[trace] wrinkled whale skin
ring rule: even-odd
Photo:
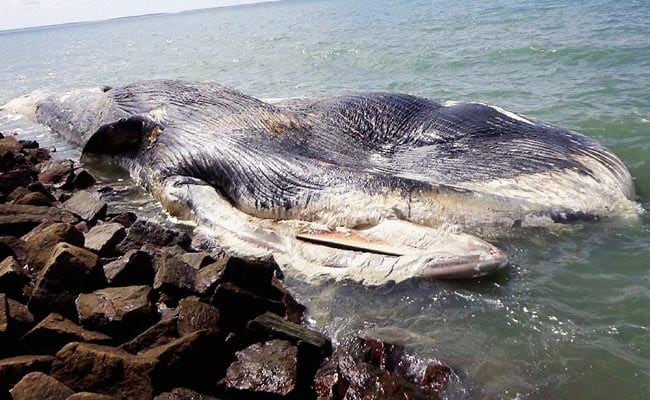
[[[164,80],[147,81],[121,87],[73,90],[62,95],[37,95],[30,116],[82,148],[87,157],[113,158],[129,169],[134,179],[149,189],[172,213],[194,219],[207,226],[220,224],[210,205],[232,206],[232,219],[246,221],[251,237],[259,235],[272,244],[279,226],[311,231],[356,230],[366,240],[387,242],[421,250],[436,242],[435,234],[407,234],[396,221],[439,232],[478,232],[486,228],[507,229],[515,225],[540,225],[571,220],[634,215],[638,212],[632,179],[626,167],[613,153],[588,137],[490,106],[476,103],[438,103],[422,97],[390,93],[364,93],[330,97],[262,101],[212,82],[194,83]],[[479,262],[491,266],[471,272],[450,273],[448,277],[483,275],[505,265],[505,257],[487,243],[473,242],[471,246],[483,246],[488,258]],[[390,250],[383,255],[371,254],[360,264],[369,269],[372,262],[386,263]],[[345,257],[361,255],[348,249]],[[291,252],[300,252],[292,241]]]

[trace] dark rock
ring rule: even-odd
[[[160,321],[143,332],[130,341],[119,347],[133,354],[137,354],[158,346],[164,345],[178,339],[177,318],[173,318]]]
[[[110,216],[109,215],[108,222],[113,222],[118,223],[127,228],[131,227],[133,223],[137,220],[137,216],[135,213],[131,212],[127,212],[119,214],[116,215],[114,214]]]
[[[253,293],[240,288],[230,283],[222,283],[216,289],[214,293],[209,299],[211,303],[219,308],[221,325],[225,330],[236,331],[244,328],[247,322],[262,314],[269,311],[283,316],[285,311],[282,303],[259,296]]]
[[[14,256],[20,265],[25,265],[27,257],[26,256],[25,242],[20,238],[13,236],[0,236],[0,256],[3,260],[8,256]]]
[[[29,192],[15,199],[12,204],[26,205],[41,206],[49,206],[52,204],[52,200],[47,196],[39,192]]]
[[[19,140],[20,146],[21,144],[22,149],[35,149],[39,148],[39,144],[37,141],[29,140]]]
[[[21,298],[23,295],[23,289],[29,282],[29,278],[14,257],[8,255],[0,264],[0,292],[4,293],[15,298]]]
[[[434,363],[427,366],[420,383],[421,386],[430,390],[438,394],[442,393],[452,374],[452,370],[449,366],[439,363]]]
[[[58,243],[63,242],[79,247],[84,247],[84,237],[74,226],[63,223],[54,223],[49,225],[45,225],[41,230],[35,233],[31,233],[25,239],[25,246],[27,254],[27,262],[29,263],[30,269],[37,272],[42,270],[50,258],[53,249]]]
[[[302,326],[285,320],[276,314],[268,312],[260,316],[249,322],[247,327],[249,331],[253,332],[257,337],[261,337],[265,339],[282,339],[287,340],[305,350],[324,358],[330,354],[332,349],[331,342],[325,335]]]
[[[112,347],[83,343],[70,343],[58,352],[52,366],[51,372],[53,376],[77,391],[85,391],[115,396],[124,399],[148,400],[153,398],[152,374],[155,362],[146,358],[132,355],[124,351]]]
[[[215,261],[208,253],[202,252],[198,252],[194,253],[186,253],[181,255],[180,259],[184,262],[193,267],[193,268],[198,270],[211,263]]]
[[[24,195],[30,193],[30,192],[27,188],[20,186],[22,187],[18,187],[11,192],[8,196],[8,199],[12,201],[12,202]]]
[[[286,289],[280,280],[274,277],[272,281],[272,285],[282,294],[281,301],[285,307],[286,311],[285,318],[289,321],[297,324],[301,324],[306,307],[296,301],[292,294]]]
[[[39,371],[37,372],[48,373],[50,369],[54,357],[49,355],[24,355],[0,360],[0,382],[4,382],[10,385],[14,385],[29,373]]]
[[[190,295],[194,289],[194,284],[196,277],[196,270],[187,264],[175,257],[169,256],[163,257],[155,275],[153,283],[153,288],[164,292],[171,295],[180,297]]]
[[[51,194],[48,188],[47,188],[40,182],[36,181],[31,183],[27,186],[27,190],[30,192],[37,192],[46,195],[51,201],[55,201],[56,200]]]
[[[177,245],[187,249],[191,241],[189,235],[165,228],[162,226],[153,222],[144,220],[138,220],[131,225],[128,231],[125,239],[118,245],[118,249],[121,253],[125,253],[129,250],[134,249],[140,249],[143,245],[148,244],[156,246],[170,246]]]
[[[21,339],[30,350],[51,354],[54,354],[67,344],[71,342],[87,342],[99,344],[109,344],[112,340],[110,337],[102,333],[87,330],[77,325],[59,314],[52,313],[39,323]]]
[[[297,388],[298,379],[297,375],[298,365],[298,349],[289,342],[281,340],[274,340],[263,343],[258,343],[236,353],[236,361],[231,364],[226,373],[225,377],[221,382],[228,391],[241,392],[248,395],[285,396],[292,394]]]
[[[392,344],[377,339],[366,337],[368,338],[359,338],[351,344],[352,349],[350,350],[356,359],[373,365],[383,370],[391,372],[397,371],[404,356],[404,346],[399,344]]]
[[[34,179],[35,175],[31,168],[27,167],[19,167],[14,169],[13,169],[0,173],[0,193],[2,193],[6,196],[13,192],[16,188],[20,187],[24,187],[30,184]]]
[[[63,205],[64,209],[78,216],[82,219],[86,221],[92,222],[105,217],[107,209],[107,204],[103,201],[96,199],[89,191],[81,190],[74,194],[71,198],[65,201]]]
[[[72,176],[74,163],[70,160],[61,159],[57,159],[46,162],[42,165],[41,170],[38,176],[38,179],[41,183],[51,185],[65,184],[74,177]]]
[[[181,336],[189,334],[195,331],[204,330],[219,331],[218,322],[219,324],[219,310],[212,306],[190,298],[179,300],[178,307],[178,331]]]
[[[9,327],[9,320],[8,307],[5,294],[0,292],[0,344],[4,343],[3,342],[3,338],[7,335]]]
[[[75,189],[85,189],[95,184],[96,182],[95,178],[85,169],[80,169],[75,172],[72,184]]]
[[[8,257],[15,257],[15,253],[11,245],[4,240],[5,237],[0,237],[0,260],[3,260]]]
[[[108,283],[115,286],[130,285],[152,285],[155,272],[153,268],[151,256],[146,252],[138,250],[129,250],[126,254],[118,259],[108,263],[103,266],[105,276]]]
[[[154,400],[219,400],[219,399],[196,392],[189,389],[183,388],[175,388],[170,392],[162,393],[154,398]]]
[[[118,397],[88,392],[81,392],[73,395],[67,398],[66,400],[120,400],[120,398]]]
[[[34,165],[38,164],[43,163],[51,159],[48,149],[39,148],[37,149],[23,149],[23,153],[25,154],[26,158],[29,163]]]
[[[34,316],[32,315],[27,306],[13,299],[7,298],[8,313],[11,329],[14,335],[20,336],[26,332],[34,326],[35,322]]]
[[[82,325],[87,328],[104,332],[116,338],[123,338],[128,337],[154,322],[156,318],[156,311],[152,301],[152,289],[147,286],[129,286],[127,287],[106,288],[87,294],[82,294],[77,298],[76,303],[79,319]]]
[[[21,236],[27,233],[46,220],[50,220],[49,207],[41,206],[20,205],[8,204],[0,204],[0,235],[5,236]]]
[[[104,256],[113,254],[115,251],[115,247],[126,235],[125,229],[121,224],[115,223],[104,223],[106,224],[97,225],[91,229],[85,236],[85,247],[95,252],[100,255]]]
[[[30,310],[37,315],[41,315],[49,311],[60,313],[71,318],[76,317],[75,306],[75,300],[80,293],[90,291],[102,285],[104,281],[101,269],[97,267],[97,256],[88,250],[65,243],[59,243],[54,248],[49,260],[39,275],[32,293],[29,303]]]
[[[75,393],[74,391],[56,379],[41,372],[33,372],[26,375],[14,386],[10,392],[13,400],[64,400]]]

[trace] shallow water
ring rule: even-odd
[[[0,103],[35,89],[128,83],[139,79],[164,77],[218,81],[258,97],[288,97],[365,90],[405,91],[438,99],[488,102],[598,138],[621,157],[635,177],[641,204],[650,207],[650,3],[642,1],[507,1],[490,2],[414,1],[302,1],[273,3],[0,34]],[[412,282],[380,288],[335,284],[316,287],[289,281],[309,308],[313,323],[342,339],[355,332],[379,329],[382,334],[407,340],[411,351],[421,356],[442,359],[456,367],[461,380],[451,388],[449,398],[496,398],[637,399],[650,397],[650,218],[647,213],[635,222],[608,221],[573,225],[564,232],[520,230],[496,243],[508,252],[514,264],[498,276],[471,282]],[[119,207],[141,207],[152,215],[160,211],[138,192]],[[125,177],[106,172],[106,181]]]

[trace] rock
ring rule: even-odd
[[[119,223],[126,228],[131,227],[133,223],[137,220],[137,215],[132,212],[125,212],[125,213],[109,215],[108,218],[108,222],[112,222]]]
[[[39,148],[39,144],[37,141],[31,140],[19,140],[20,146],[21,144],[22,149],[35,149]]]
[[[228,282],[262,297],[266,297],[276,300],[280,300],[284,294],[272,285],[272,280],[279,267],[272,258],[257,260],[248,260],[232,256],[228,256],[208,265],[201,269],[197,275],[196,288],[197,293],[208,296],[212,294],[217,286],[223,282]]]
[[[85,221],[80,221],[74,225],[75,229],[84,234],[88,232],[90,229],[87,222]]]
[[[125,229],[121,224],[115,223],[104,223],[106,224],[97,225],[91,228],[89,232],[85,234],[85,247],[88,249],[93,251],[102,256],[110,255],[115,252],[115,247],[126,235]]]
[[[77,391],[85,391],[114,396],[125,399],[149,400],[153,398],[152,374],[155,362],[146,358],[132,355],[124,351],[112,347],[83,343],[70,343],[57,353],[51,369],[51,375]]]
[[[52,195],[49,190],[49,189],[44,186],[41,182],[38,181],[30,183],[27,187],[28,192],[37,192],[49,197],[48,198],[52,201],[57,200]]]
[[[254,333],[257,337],[261,337],[265,339],[281,339],[286,340],[297,346],[321,357],[321,359],[329,355],[332,349],[331,341],[325,335],[302,326],[285,320],[276,314],[268,312],[261,315],[249,322],[247,327],[249,331]]]
[[[74,194],[71,198],[65,201],[63,205],[64,209],[78,216],[82,219],[86,221],[92,222],[105,217],[107,209],[107,205],[104,201],[99,200],[87,191],[81,190]]]
[[[49,260],[39,275],[29,301],[30,310],[38,315],[45,314],[46,310],[60,313],[71,318],[76,317],[75,306],[75,300],[80,293],[93,290],[101,286],[104,281],[101,269],[97,267],[97,256],[88,250],[65,243],[58,243],[54,248]]]
[[[23,289],[29,282],[29,278],[13,256],[7,256],[0,264],[0,293],[4,293],[15,298],[21,298],[23,295]]]
[[[365,338],[359,338],[351,345],[355,347],[352,351],[356,359],[361,360],[384,370],[391,372],[397,371],[404,356],[404,346],[399,344],[392,344],[376,339],[367,337]]]
[[[25,154],[27,160],[30,164],[35,165],[43,163],[51,159],[48,149],[39,148],[37,149],[23,149],[23,153]]]
[[[32,372],[23,377],[10,391],[13,400],[64,400],[75,393],[74,391],[56,379],[41,372]]]
[[[196,277],[196,270],[187,264],[175,257],[168,255],[162,259],[154,278],[153,284],[153,288],[161,291],[176,297],[186,296],[192,293],[194,289],[194,284]]]
[[[20,238],[13,236],[0,236],[0,258],[4,259],[8,256],[14,256],[20,265],[25,265],[26,261],[26,255],[25,242]]]
[[[118,249],[121,253],[125,253],[129,250],[134,249],[140,249],[143,245],[148,244],[160,247],[178,245],[187,249],[191,241],[189,235],[165,228],[162,226],[153,222],[144,220],[138,220],[131,225],[128,231],[125,239],[118,245]]]
[[[272,285],[282,294],[281,301],[285,307],[286,311],[285,318],[289,321],[297,324],[301,323],[306,307],[296,301],[292,294],[286,289],[280,280],[274,277],[272,281]]]
[[[176,318],[162,320],[150,327],[130,341],[120,346],[120,348],[133,354],[137,354],[158,346],[161,346],[169,343],[179,338]]]
[[[5,204],[0,204],[0,231],[2,235],[9,236],[21,236],[27,233],[46,220],[50,220],[49,207],[40,206]]]
[[[25,238],[25,246],[27,254],[27,261],[31,269],[36,272],[40,271],[44,268],[52,253],[53,248],[60,242],[68,243],[74,246],[80,247],[84,247],[84,236],[71,225],[63,223],[53,223],[45,227],[37,233],[31,234]]]
[[[75,172],[73,180],[72,185],[75,189],[85,189],[95,184],[96,182],[95,178],[85,169],[80,169]]]
[[[191,266],[195,269],[198,270],[211,263],[215,261],[208,253],[202,252],[195,253],[186,253],[181,255],[180,259],[187,264]]]
[[[227,390],[253,395],[282,396],[290,395],[297,389],[298,349],[289,342],[281,340],[273,340],[268,342],[254,344],[236,354],[236,359],[227,370],[225,378],[221,382]]]
[[[30,193],[30,192],[27,188],[20,186],[22,187],[18,187],[11,192],[8,196],[8,199],[12,201],[13,202],[17,199],[26,194]]]
[[[55,184],[66,184],[72,177],[74,163],[70,160],[60,159],[56,159],[44,163],[38,176],[38,179],[41,183],[50,185]]]
[[[34,351],[50,354],[54,354],[67,344],[71,342],[86,342],[100,344],[108,344],[112,341],[111,337],[99,332],[89,331],[77,325],[59,314],[52,313],[40,322],[30,331],[23,337],[23,341],[27,347]]]
[[[4,343],[3,342],[3,337],[7,335],[9,327],[9,321],[8,306],[6,301],[6,297],[4,293],[0,293],[0,344]]]
[[[52,200],[47,196],[41,193],[37,192],[30,192],[21,196],[14,200],[13,204],[25,205],[42,206],[49,206],[52,204]]]
[[[34,317],[29,310],[27,306],[17,301],[7,297],[8,315],[12,332],[18,336],[22,335],[34,326],[35,322]]]
[[[108,283],[115,286],[132,285],[152,285],[155,272],[153,268],[151,256],[146,252],[138,250],[130,250],[123,256],[103,266],[105,276]]]
[[[181,337],[167,344],[153,348],[141,354],[143,358],[155,359],[157,361],[155,369],[155,386],[164,390],[179,386],[207,389],[214,384],[214,377],[219,375],[219,370],[224,371],[230,360],[230,356],[225,349],[223,342],[219,337],[208,331],[197,331]]]
[[[7,137],[5,138],[0,138],[0,155],[3,155],[8,152],[18,152],[22,149],[22,145],[13,137]]]
[[[67,398],[66,400],[119,400],[120,398],[112,396],[88,392],[81,392],[73,395]]]
[[[218,325],[219,321],[219,310],[212,306],[190,298],[186,298],[179,301],[178,308],[178,331],[181,336],[189,334],[195,331],[204,330],[219,331]]]
[[[0,382],[4,382],[10,385],[13,385],[20,381],[23,377],[29,373],[39,371],[37,372],[48,373],[50,369],[54,357],[49,355],[24,355],[0,360]]]
[[[262,297],[240,288],[230,283],[222,283],[216,289],[214,294],[210,299],[211,304],[216,305],[220,311],[221,326],[228,330],[235,331],[244,328],[247,322],[262,314],[269,311],[283,316],[285,311],[282,303]]]
[[[5,260],[5,258],[10,257],[14,257],[15,253],[11,245],[4,240],[5,237],[0,237],[0,260]]]
[[[77,298],[76,303],[79,319],[82,325],[87,328],[107,333],[116,338],[123,338],[128,337],[154,322],[157,316],[152,300],[153,293],[149,286],[130,286],[101,289],[88,294],[82,294]]]
[[[208,396],[185,388],[175,388],[170,392],[162,393],[154,398],[154,400],[218,400],[217,398]]]
[[[452,371],[449,366],[439,363],[434,363],[427,366],[419,385],[431,390],[435,393],[440,394],[444,391],[446,385],[452,375]]]

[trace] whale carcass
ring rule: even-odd
[[[212,82],[193,83],[169,80],[144,81],[122,87],[78,89],[61,94],[35,93],[8,103],[3,109],[21,114],[48,127],[82,149],[85,159],[118,162],[174,216],[195,221],[200,229],[229,251],[250,256],[274,255],[279,262],[309,278],[349,279],[374,284],[417,277],[462,278],[486,275],[506,265],[508,260],[501,250],[476,236],[481,233],[507,230],[514,226],[535,226],[580,219],[636,215],[637,208],[632,178],[620,159],[593,139],[495,107],[476,103],[441,103],[408,94],[366,93],[318,98],[304,98],[264,101]]]

